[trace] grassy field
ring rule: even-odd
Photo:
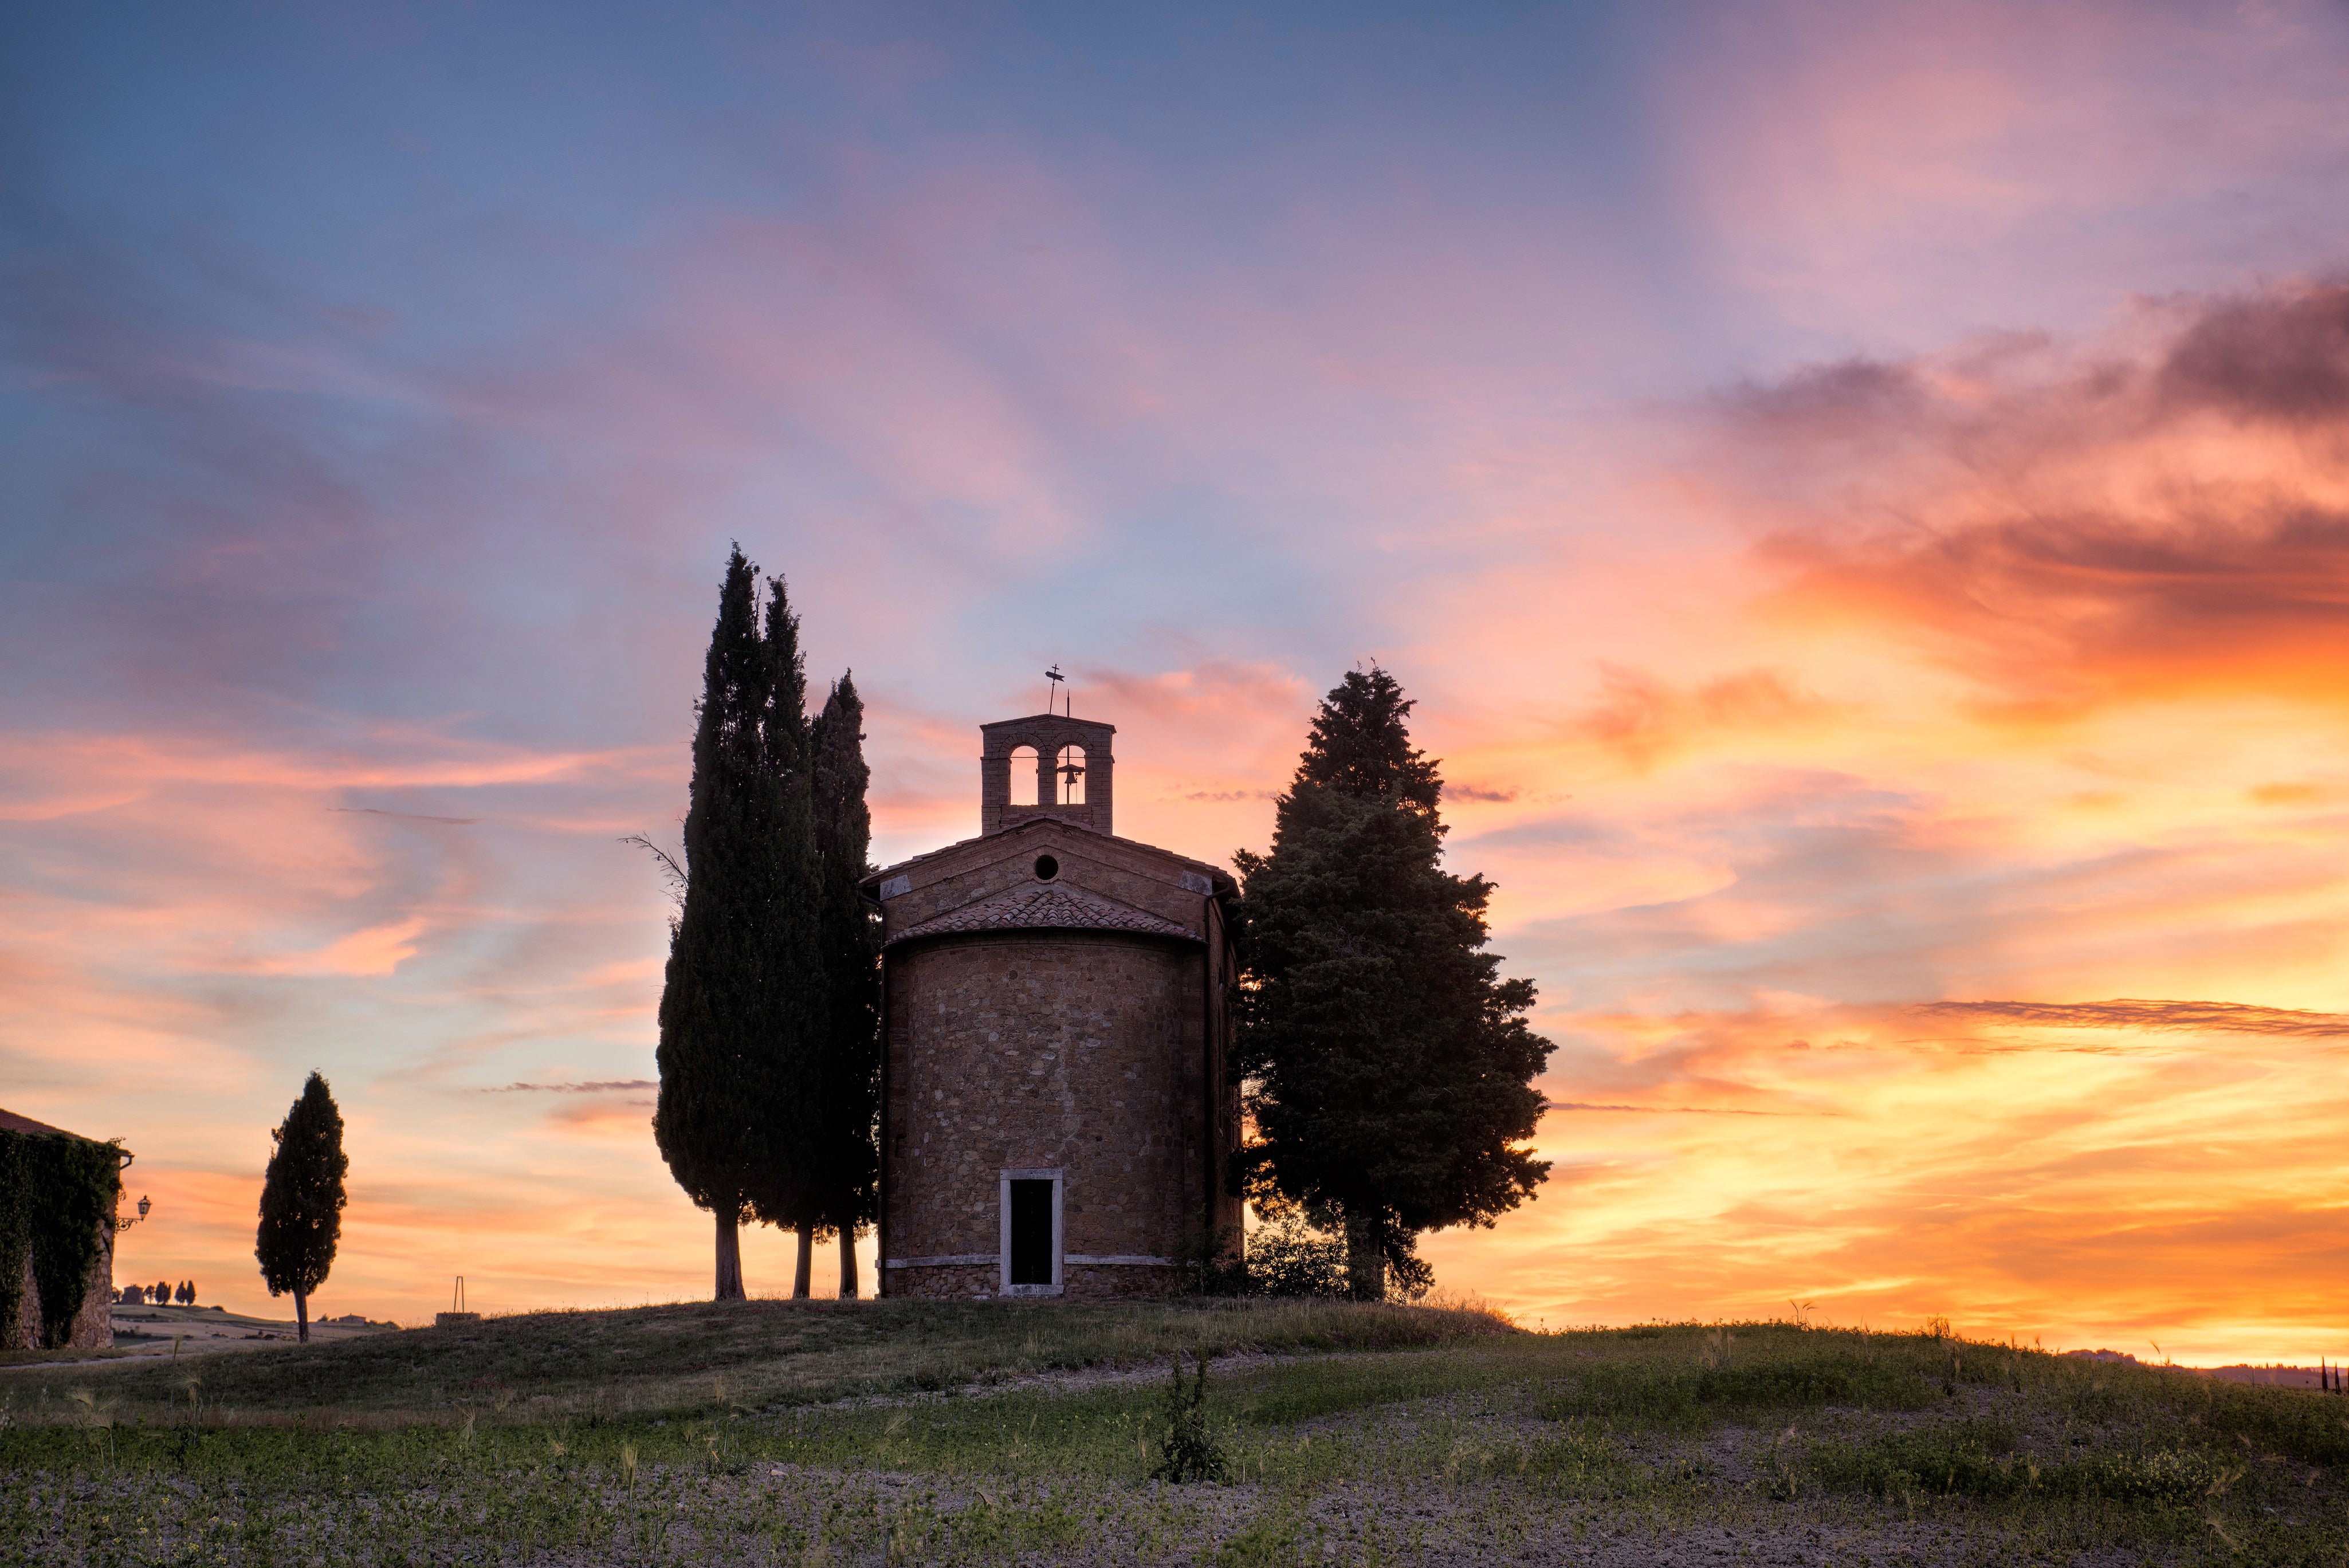
[[[1136,1305],[755,1303],[528,1316],[185,1362],[19,1367],[0,1373],[0,1561],[50,1563],[2343,1563],[2349,1560],[2349,1399],[1950,1339],[1759,1325],[1525,1335],[1476,1312],[1319,1303]],[[1182,1485],[1154,1478],[1170,1420],[1164,1357],[1174,1348],[1216,1352],[1204,1413],[1226,1477]]]

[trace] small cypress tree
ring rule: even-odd
[[[338,1242],[348,1160],[342,1147],[344,1124],[326,1080],[314,1070],[281,1127],[273,1132],[274,1151],[265,1173],[255,1254],[272,1297],[291,1292],[295,1298],[300,1340],[308,1339],[307,1298],[327,1279]],[[155,1289],[158,1303],[170,1300],[171,1285],[161,1282]]]
[[[742,1299],[739,1229],[743,1218],[776,1219],[806,1186],[800,1093],[813,1048],[808,1013],[823,989],[814,941],[814,850],[805,752],[804,690],[792,616],[778,580],[761,635],[757,570],[737,548],[731,553],[706,664],[685,830],[686,891],[673,933],[660,1012],[656,1140],[677,1181],[716,1222],[716,1299]]]
[[[1344,1230],[1353,1294],[1383,1298],[1390,1271],[1406,1289],[1424,1288],[1428,1272],[1413,1248],[1421,1232],[1459,1224],[1487,1225],[1529,1195],[1549,1169],[1516,1143],[1533,1135],[1543,1103],[1530,1083],[1554,1048],[1524,1021],[1536,995],[1530,981],[1497,977],[1498,956],[1483,952],[1491,882],[1444,872],[1437,765],[1412,745],[1405,721],[1413,705],[1385,670],[1351,671],[1322,703],[1289,790],[1278,799],[1271,853],[1239,852],[1247,984],[1237,995],[1238,1048],[1259,1140],[1241,1155],[1242,1182]]]
[[[835,684],[812,727],[814,814],[822,882],[819,926],[828,999],[828,1024],[821,1071],[821,1114],[827,1151],[823,1163],[826,1199],[819,1220],[839,1236],[842,1299],[857,1296],[855,1236],[875,1218],[879,1069],[879,932],[876,913],[857,891],[867,872],[872,824],[866,797],[871,772],[862,752],[864,707],[851,672]]]

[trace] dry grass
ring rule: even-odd
[[[248,1421],[326,1413],[374,1425],[455,1420],[478,1408],[541,1419],[690,1415],[707,1410],[788,1407],[907,1391],[938,1391],[1053,1372],[1157,1363],[1172,1351],[1290,1353],[1390,1350],[1514,1333],[1497,1315],[1464,1305],[1413,1306],[1325,1301],[1196,1301],[1158,1304],[761,1301],[529,1314],[487,1319],[477,1326],[374,1334],[332,1345],[285,1346],[206,1359],[197,1370],[206,1401],[231,1418]],[[181,1405],[189,1367],[151,1361],[56,1368],[57,1385],[34,1367],[0,1378],[0,1395],[24,1421],[66,1418],[64,1408],[44,1393],[67,1378],[111,1402],[125,1420],[167,1418]]]
[[[503,1318],[473,1331],[216,1359],[203,1376],[275,1370],[242,1411],[208,1387],[158,1387],[135,1367],[98,1367],[30,1399],[27,1376],[1,1382],[0,1562],[469,1563],[645,1562],[1210,1564],[1795,1562],[2339,1564],[2349,1549],[2349,1401],[2298,1389],[2226,1386],[2158,1368],[2096,1365],[1934,1334],[1876,1335],[1768,1324],[1525,1335],[1476,1312],[1263,1302],[1132,1306],[771,1304]],[[1204,1344],[1238,1356],[1216,1367],[1204,1412],[1233,1484],[1175,1486],[1150,1480],[1164,1429],[1162,1369],[1164,1350]],[[401,1387],[366,1357],[404,1344],[453,1385]]]

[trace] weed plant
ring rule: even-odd
[[[1195,1355],[1196,1370],[1186,1395],[1180,1356],[1170,1357],[1170,1376],[1161,1409],[1160,1459],[1152,1477],[1176,1483],[1219,1481],[1226,1480],[1230,1468],[1223,1445],[1210,1428],[1205,1407],[1209,1357],[1202,1352]]]

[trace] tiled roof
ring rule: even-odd
[[[1067,886],[1049,884],[1019,888],[951,910],[895,934],[889,943],[951,934],[1019,929],[1077,929],[1113,931],[1193,939],[1192,931],[1161,916]]]
[[[81,1136],[0,1109],[0,1130],[31,1134],[59,1133],[71,1137]]]

